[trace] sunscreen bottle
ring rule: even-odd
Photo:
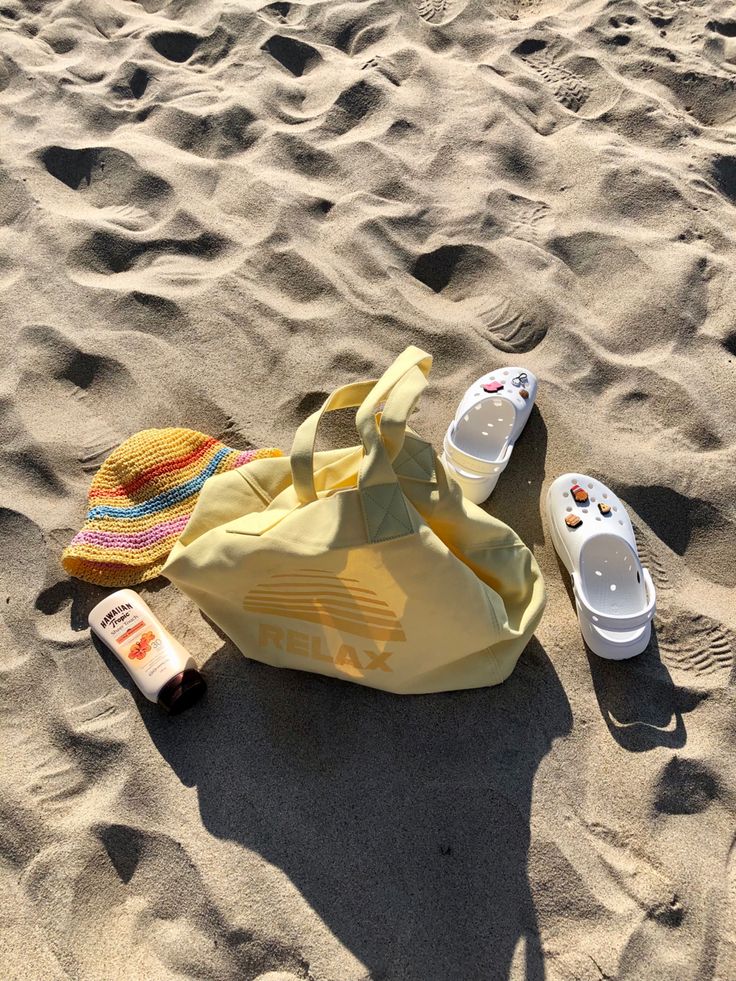
[[[174,638],[170,635],[140,596],[131,589],[122,589],[111,594],[95,606],[89,614],[89,624],[92,631],[115,655],[125,667],[145,697],[152,702],[156,702],[170,714],[177,714],[195,703],[204,694],[206,683],[190,653]]]

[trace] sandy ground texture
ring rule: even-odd
[[[736,979],[736,716],[734,700],[736,444],[736,8],[725,2],[375,0],[322,2],[185,0],[1,0],[0,32],[0,468],[1,966],[1,981],[297,981],[696,981]],[[208,700],[177,720],[165,719],[91,646],[85,616],[104,592],[64,576],[58,557],[83,518],[90,476],[112,448],[136,429],[169,424],[196,427],[239,447],[289,444],[297,423],[337,384],[378,374],[408,342],[432,351],[436,370],[414,426],[438,444],[465,386],[487,369],[521,362],[540,376],[539,403],[489,506],[532,546],[547,578],[550,602],[539,630],[510,680],[498,689],[405,699],[249,662],[172,586],[157,580],[143,594],[207,669]],[[640,659],[615,665],[585,654],[567,587],[540,515],[540,498],[557,473],[578,470],[603,478],[627,503],[660,595],[655,640]]]

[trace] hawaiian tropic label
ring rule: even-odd
[[[146,624],[130,603],[123,603],[110,610],[102,620],[100,626],[108,632],[117,644],[124,647],[126,655],[129,659],[141,661],[152,651],[161,647],[161,642],[154,631],[146,628]]]

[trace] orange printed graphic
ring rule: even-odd
[[[124,643],[128,639],[142,628],[145,626],[144,621],[141,620],[136,624],[119,637],[117,639],[117,643],[120,644]]]
[[[146,631],[136,643],[132,645],[128,653],[128,659],[142,660],[150,652],[151,646],[155,638],[155,633],[152,631]]]
[[[244,598],[243,607],[246,611],[328,626],[338,630],[374,640],[393,641],[406,641],[406,636],[399,620],[390,607],[371,590],[354,585],[357,581],[311,570],[299,570],[290,574],[279,574],[252,589]]]

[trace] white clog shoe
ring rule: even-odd
[[[547,495],[547,516],[553,544],[571,578],[581,633],[588,646],[595,654],[608,659],[626,659],[642,653],[649,642],[656,600],[655,589],[649,572],[641,565],[631,522],[623,503],[610,489],[594,478],[580,474],[564,474],[552,483]]]
[[[465,497],[477,504],[484,502],[494,489],[501,474],[508,464],[514,446],[529,417],[536,397],[537,381],[532,372],[519,367],[497,369],[481,377],[467,390],[445,435],[442,459],[448,474],[460,484]]]

